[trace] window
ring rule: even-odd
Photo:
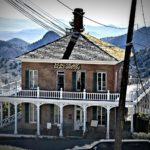
[[[106,91],[106,73],[104,72],[101,72],[97,73],[97,91]]]
[[[30,104],[29,107],[29,119],[30,123],[36,123],[37,119],[37,113],[36,106],[34,104]]]
[[[106,109],[102,107],[97,107],[97,113],[98,125],[105,125],[106,123]]]
[[[60,123],[60,110],[58,106],[54,105],[54,123]]]
[[[38,71],[36,70],[29,70],[29,88],[32,89],[36,89],[38,85]]]
[[[57,90],[60,90],[61,88],[64,89],[64,72],[57,72]]]
[[[76,82],[76,87],[77,91],[83,91],[85,88],[85,72],[78,71],[77,73]]]

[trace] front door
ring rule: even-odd
[[[59,90],[59,92],[61,88],[64,89],[64,72],[58,72],[57,77],[57,90]]]
[[[78,130],[82,129],[83,123],[83,117],[82,108],[78,106],[75,106],[75,114],[74,127],[75,130]]]

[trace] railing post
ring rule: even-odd
[[[86,99],[86,89],[84,89],[83,92],[83,99]]]
[[[17,96],[18,89],[17,80],[16,82],[16,89],[15,96]]]
[[[110,100],[110,91],[108,89],[107,96],[107,100]]]
[[[37,98],[39,98],[39,87],[37,87]]]
[[[64,89],[60,88],[60,99],[62,99],[63,95],[63,90]]]

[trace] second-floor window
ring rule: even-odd
[[[107,87],[106,88],[107,84],[106,81],[107,77],[106,72],[98,72],[97,75],[97,91],[106,91]]]
[[[83,91],[85,88],[85,72],[77,71],[76,76],[77,74],[76,81],[76,90],[79,91]]]
[[[36,89],[38,85],[38,71],[36,70],[29,70],[29,88],[32,89]]]

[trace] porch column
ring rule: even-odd
[[[10,116],[10,103],[8,103],[8,119]]]
[[[37,106],[37,134],[39,137],[40,133],[40,104],[35,105]]]
[[[15,103],[14,105],[15,111],[15,125],[14,134],[17,134],[17,105],[19,104]]]
[[[3,103],[1,101],[0,106],[0,119],[1,123],[0,126],[2,126],[3,114]]]
[[[133,121],[134,109],[134,107],[132,107],[131,110],[131,124],[130,131],[131,133],[134,132]]]
[[[62,137],[63,137],[63,105],[60,105],[60,129],[59,136]]]
[[[87,110],[86,112],[87,109],[85,105],[83,108],[83,134],[84,136],[86,130],[86,126],[87,114]]]
[[[110,120],[110,106],[107,106],[107,128],[106,135],[106,139],[109,139],[109,132]]]

